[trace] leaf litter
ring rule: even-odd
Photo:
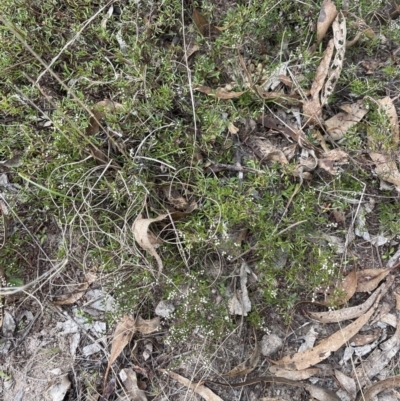
[[[374,304],[369,310],[347,326],[323,340],[316,346],[311,349],[291,355],[286,356],[279,360],[272,362],[276,365],[291,370],[303,370],[315,365],[329,357],[334,352],[340,348],[362,328],[366,324],[373,314],[377,307],[382,294],[379,294]]]
[[[140,316],[135,319],[125,314],[122,319],[118,323],[114,331],[112,338],[110,355],[104,379],[104,383],[106,383],[109,371],[112,365],[124,349],[129,343],[136,332],[147,334],[154,332],[159,328],[160,320],[158,317],[150,320],[143,320]]]
[[[322,109],[334,91],[334,87],[340,75],[346,46],[346,29],[345,20],[331,0],[325,0],[321,9],[317,27],[317,43],[321,42],[331,25],[334,33],[334,39],[329,43],[310,91],[311,100],[304,104],[303,112],[310,117],[313,123],[322,123]],[[355,307],[334,311],[317,313],[309,312],[310,317],[325,323],[356,319],[341,332],[346,340],[352,341],[357,334],[350,338],[350,334],[360,329],[373,313],[381,297],[387,290],[392,276],[387,277],[391,269],[369,269],[357,272],[355,281],[353,271],[336,288],[344,296],[339,300],[327,299],[326,304],[334,303],[342,305],[351,299],[355,292],[366,292],[375,291],[364,303]],[[285,374],[293,381],[302,380],[321,373],[320,369],[311,365],[324,359],[341,346],[335,334],[314,347],[301,350],[282,365],[300,370],[285,370],[277,366],[272,366],[269,370],[277,376]],[[350,128],[362,120],[368,111],[360,100],[356,103],[342,106],[344,113],[340,113],[325,122],[328,134],[335,141],[341,140]],[[139,318],[135,321],[123,318],[115,330],[106,377],[112,364],[128,343],[135,331],[150,333],[155,330],[153,324]],[[163,262],[155,250],[160,241],[149,229],[150,223],[163,221],[169,216],[173,216],[174,211],[170,215],[163,214],[153,219],[144,219],[141,215],[136,219],[132,228],[135,239],[141,247],[156,259],[160,275],[163,268]],[[324,149],[324,153],[312,155],[296,169],[301,170],[297,176],[303,178],[303,170],[313,171],[317,166],[333,176],[340,172],[339,164],[347,162],[348,156],[345,151]],[[370,157],[375,163],[379,177],[399,187],[397,167],[387,154],[371,152]],[[247,289],[247,274],[242,265],[240,276],[241,291],[236,294],[237,305],[230,312],[244,316],[252,309]],[[125,369],[119,373],[128,395],[132,390],[132,399],[146,400],[145,396],[137,386],[136,374]],[[389,117],[393,132],[393,143],[397,145],[399,136],[396,110],[390,98],[384,98],[379,101]],[[230,87],[213,89],[204,86],[195,88],[201,92],[226,100],[238,98],[246,92],[233,92]],[[282,165],[288,164],[290,159],[274,145],[264,140],[263,159],[279,161]],[[250,359],[226,374],[232,376],[250,373],[259,362],[258,342]],[[88,279],[75,293],[65,294],[55,301],[55,305],[66,305],[74,303],[81,298],[91,283]],[[305,144],[309,146],[302,129],[285,128],[279,131],[288,138],[296,141],[294,149]],[[174,376],[167,374],[193,390],[207,400],[221,400],[218,396],[207,391],[196,391],[191,385],[197,385],[178,375]],[[336,378],[353,398],[355,397],[354,380],[336,370]],[[205,36],[211,26],[199,12],[194,8],[193,19],[200,33]],[[99,121],[106,115],[99,113],[94,109],[86,134],[95,135],[100,127]],[[183,197],[170,196],[171,203],[184,214],[189,209],[193,210],[196,206],[188,205]],[[328,395],[313,385],[303,385],[317,399],[338,399],[333,395]],[[375,385],[365,392],[366,400],[391,386],[383,381],[381,386]],[[104,109],[103,113],[115,111],[120,105],[99,102],[96,106]],[[278,99],[280,92],[261,93],[263,98]],[[286,81],[286,75],[280,74],[280,82]],[[330,66],[334,48],[336,52],[334,60]],[[377,288],[381,281],[386,278],[386,283]],[[300,369],[308,364],[312,363],[307,369]],[[280,85],[276,79],[273,85]],[[263,146],[258,142],[258,148]],[[394,339],[392,343],[397,346]],[[316,350],[320,352],[317,357]],[[280,360],[285,361],[286,356]]]
[[[145,250],[152,256],[156,259],[158,266],[158,276],[162,273],[163,267],[163,263],[160,257],[156,251],[155,246],[161,243],[159,239],[153,234],[149,231],[149,227],[151,223],[162,221],[168,217],[168,214],[162,214],[155,218],[143,218],[141,213],[136,219],[133,224],[132,229],[136,242]]]
[[[207,387],[200,383],[195,383],[188,379],[174,372],[168,370],[160,369],[160,372],[166,374],[176,381],[187,387],[207,401],[225,401],[218,396]]]

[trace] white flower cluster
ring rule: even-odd
[[[389,23],[389,28],[392,30],[398,30],[400,27],[400,18],[395,19],[397,20],[391,20]]]

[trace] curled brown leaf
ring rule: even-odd
[[[375,290],[375,289],[383,279],[391,273],[392,269],[365,269],[357,272],[357,285],[356,292],[369,292]]]
[[[149,227],[151,223],[156,222],[163,220],[169,216],[166,214],[160,215],[155,218],[143,218],[141,214],[136,218],[133,224],[132,229],[136,242],[151,255],[156,259],[158,265],[159,275],[161,274],[163,268],[163,264],[161,258],[157,253],[154,246],[154,240],[149,231]]]
[[[330,26],[336,17],[338,12],[334,3],[332,0],[324,0],[320,12],[317,24],[317,43],[321,42]]]

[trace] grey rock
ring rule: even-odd
[[[274,334],[270,334],[272,335],[264,335],[261,341],[261,352],[263,356],[270,356],[282,348],[283,343],[282,339],[278,336]]]
[[[175,308],[173,304],[166,301],[162,301],[160,302],[159,302],[155,309],[155,313],[156,315],[164,318],[168,318],[175,310]]]

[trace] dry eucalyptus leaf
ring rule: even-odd
[[[389,276],[386,282],[373,293],[363,304],[343,309],[324,312],[308,312],[308,316],[311,318],[321,322],[322,323],[329,323],[340,322],[357,318],[366,313],[370,309],[377,299],[377,298],[381,293],[385,293],[392,284],[394,279],[393,276]]]
[[[136,373],[134,372],[132,368],[121,369],[119,375],[125,389],[126,395],[130,398],[127,398],[131,401],[148,401],[144,391],[138,388],[138,386]]]
[[[395,357],[399,351],[400,347],[400,325],[398,321],[396,330],[392,337],[377,348],[355,369],[352,375],[355,379],[361,388],[370,383],[370,380],[377,375],[389,364],[393,357]]]
[[[283,165],[288,164],[288,160],[283,152],[272,144],[268,139],[262,138],[258,138],[253,136],[248,138],[247,144],[250,146],[258,158],[262,161],[269,161],[271,160],[276,161]]]
[[[232,123],[231,122],[228,126],[228,131],[232,134],[237,134],[239,132],[239,128],[238,128]]]
[[[379,294],[375,303],[368,312],[363,315],[356,320],[327,338],[323,340],[316,346],[311,349],[291,355],[286,356],[278,361],[273,362],[281,367],[292,370],[303,370],[315,365],[329,357],[331,353],[336,351],[340,348],[362,328],[368,321],[375,311],[382,294]]]
[[[108,10],[106,15],[104,17],[101,23],[101,27],[102,29],[106,29],[107,22],[108,20],[112,15],[114,10],[114,6],[112,5],[111,5]]]
[[[127,315],[124,315],[120,322],[116,326],[113,336],[111,349],[110,356],[108,364],[105,375],[104,383],[106,383],[107,378],[110,367],[126,346],[130,341],[134,333],[137,331],[143,334],[148,334],[153,332],[158,329],[159,323],[159,317],[154,318],[149,320],[145,320],[138,316],[136,320]]]
[[[245,316],[251,311],[251,302],[248,295],[247,284],[247,275],[250,271],[246,262],[243,261],[241,266],[240,275],[240,279],[241,291],[237,291],[229,301],[229,310],[230,314],[234,314],[238,315]]]
[[[379,284],[388,274],[392,272],[392,269],[380,269],[374,268],[376,269],[365,269],[357,272],[357,285],[356,292],[370,292],[374,290]]]
[[[64,374],[54,380],[54,384],[50,387],[48,391],[48,395],[50,396],[52,401],[63,401],[67,392],[71,387],[71,382],[68,377],[68,374]]]
[[[217,98],[226,100],[228,99],[232,99],[240,97],[240,96],[246,92],[247,91],[236,92],[227,90],[226,88],[217,88],[215,91],[211,88],[207,86],[200,85],[193,88],[196,90],[211,96],[215,96]]]
[[[240,97],[240,96],[246,92],[246,91],[237,92],[229,91],[223,88],[219,88],[216,90],[215,97],[216,97],[220,99],[224,99],[224,100],[228,99],[232,99]]]
[[[265,398],[261,398],[260,401],[286,401],[280,398],[278,399],[279,398],[264,397]]]
[[[341,305],[347,302],[353,296],[356,291],[357,285],[357,271],[352,271],[342,280],[339,283],[336,287],[336,290],[332,294],[328,296],[326,300],[323,304],[328,305]]]
[[[346,27],[346,20],[341,11],[336,17],[332,25],[334,37],[334,44],[336,51],[334,59],[329,69],[328,76],[322,92],[321,99],[321,104],[323,105],[327,104],[329,98],[333,92],[337,82],[338,82],[342,69],[343,65],[345,52],[346,48],[346,36],[347,32]]]
[[[167,199],[169,203],[170,203],[176,208],[181,210],[185,210],[187,209],[189,205],[187,201],[174,186],[173,186],[169,184],[166,184],[161,186],[164,195]]]
[[[400,375],[396,375],[398,376],[392,376],[384,380],[382,380],[368,388],[363,394],[361,399],[363,400],[361,401],[374,401],[376,396],[383,391],[400,387]]]
[[[325,36],[326,33],[329,28],[336,17],[338,13],[335,5],[332,0],[324,0],[320,12],[317,24],[317,43],[320,43]]]
[[[160,318],[158,317],[148,320],[143,320],[140,316],[136,319],[135,326],[135,330],[138,331],[143,334],[149,334],[155,331],[159,328],[160,322]]]
[[[3,319],[2,324],[2,333],[5,338],[12,338],[16,329],[17,326],[15,320],[12,315],[8,311],[4,311],[2,315]]]
[[[397,319],[395,315],[393,314],[388,313],[378,318],[380,319],[374,319],[374,321],[378,321],[386,324],[394,328],[398,327],[397,326]],[[374,323],[373,321],[372,323]]]
[[[166,214],[160,215],[156,218],[152,218],[144,219],[140,213],[136,219],[133,224],[132,229],[136,242],[151,255],[155,258],[158,264],[159,274],[160,275],[163,268],[163,264],[161,259],[157,253],[154,246],[154,237],[152,240],[150,237],[149,226],[151,223],[160,221],[165,219],[168,215]]]
[[[322,89],[324,85],[325,80],[329,72],[329,66],[331,59],[333,55],[334,47],[334,41],[332,38],[328,43],[321,61],[317,68],[314,80],[310,90],[310,94],[312,98],[316,98]]]
[[[136,327],[136,323],[134,319],[127,315],[124,315],[120,322],[116,326],[113,336],[111,350],[109,360],[104,379],[104,383],[106,383],[109,371],[113,363],[117,358],[126,346],[130,341],[135,331]]]
[[[74,303],[80,299],[84,295],[86,291],[92,283],[96,280],[96,276],[95,275],[91,273],[87,273],[85,276],[86,282],[78,286],[77,290],[56,297],[56,299],[51,302],[55,305],[69,305]]]
[[[305,384],[304,387],[310,394],[313,398],[314,399],[320,401],[341,401],[341,399],[332,391],[328,390],[309,384]]]
[[[352,400],[354,400],[357,392],[356,383],[354,379],[346,375],[340,371],[335,369],[335,374],[336,378],[342,386],[350,396]]]
[[[340,112],[331,118],[325,121],[325,125],[328,133],[331,138],[336,141],[342,139],[346,132],[356,124],[367,114],[368,110],[364,107],[363,100],[360,100],[355,103],[348,105],[343,105],[341,108],[345,110],[345,112]]]
[[[337,165],[347,164],[348,160],[348,154],[343,151],[338,149],[334,149],[323,153],[320,157],[318,161],[318,166],[327,172],[332,175],[337,175],[340,171]]]
[[[200,86],[196,86],[194,89],[202,93],[208,94],[206,95],[212,94],[212,89],[210,87],[202,85],[198,85]]]
[[[395,297],[396,303],[396,310],[400,310],[400,296],[399,292],[400,288],[398,286],[395,291],[393,293]]]
[[[332,38],[328,43],[327,47],[325,50],[324,55],[316,71],[316,74],[310,91],[311,99],[304,102],[303,107],[303,111],[304,115],[308,117],[311,123],[319,123],[322,119],[322,109],[323,105],[320,99],[320,92],[324,85],[324,83],[329,71],[329,65],[333,54],[334,46],[334,42]]]
[[[244,362],[238,365],[230,371],[228,373],[221,375],[224,377],[235,377],[241,375],[245,375],[253,371],[259,362],[261,350],[258,342],[256,339],[255,348],[250,358]]]
[[[269,367],[269,371],[273,374],[278,377],[283,377],[292,380],[297,380],[297,381],[310,379],[308,378],[319,375],[322,371],[317,367],[310,368],[298,371],[289,370],[280,368],[273,365]]]
[[[318,336],[318,332],[316,331],[314,326],[312,326],[304,337],[304,341],[303,342],[300,346],[298,350],[298,352],[306,351],[307,350],[313,348],[315,343]]]
[[[399,143],[399,123],[397,114],[396,109],[391,98],[389,97],[384,97],[386,98],[379,99],[378,102],[380,109],[384,111],[388,117],[390,122],[390,125],[392,129],[393,140],[393,144],[397,146]]]
[[[349,342],[351,346],[356,347],[361,347],[370,344],[379,338],[381,334],[381,330],[377,330],[377,331],[367,334],[361,334],[359,333],[352,337]]]
[[[165,369],[160,369],[161,372],[169,375],[172,379],[177,381],[188,388],[192,390],[197,394],[198,394],[207,401],[224,401],[214,393],[208,388],[198,383],[194,383],[180,375],[171,371],[163,370]]]
[[[193,19],[195,23],[195,24],[202,36],[204,36],[208,33],[210,25],[202,14],[195,8],[193,8]]]
[[[100,129],[100,122],[105,116],[108,113],[114,112],[119,109],[123,108],[122,104],[106,99],[107,100],[100,101],[94,105],[91,111],[92,115],[89,120],[89,125],[86,129],[86,135],[92,136],[98,133]]]
[[[391,159],[388,155],[381,154],[373,152],[368,153],[374,162],[376,166],[376,170],[379,177],[383,180],[395,185],[397,191],[400,192],[400,173],[398,169],[395,161]]]

